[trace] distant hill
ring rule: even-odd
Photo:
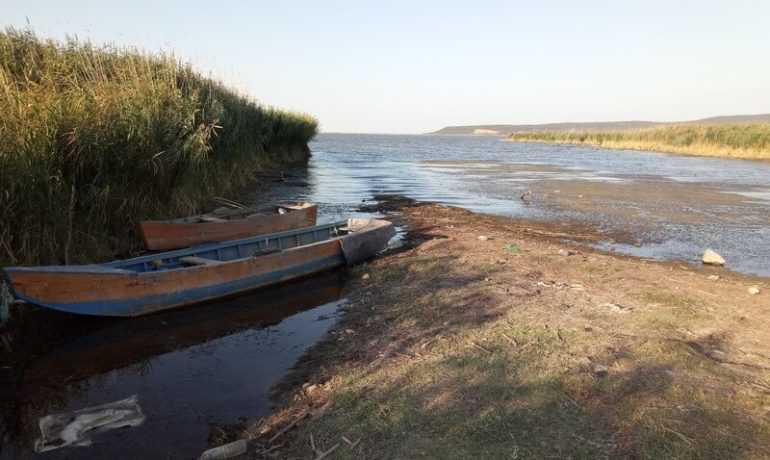
[[[540,124],[514,125],[481,125],[459,126],[449,126],[427,134],[452,135],[487,135],[506,136],[513,133],[520,133],[536,131],[601,130],[614,130],[637,129],[676,124],[708,124],[712,125],[733,124],[753,124],[770,123],[770,114],[760,114],[756,115],[739,115],[711,117],[697,120],[673,122],[638,121],[596,122],[571,122]]]

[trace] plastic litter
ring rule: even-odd
[[[134,395],[128,398],[98,406],[86,408],[70,413],[48,415],[39,419],[39,427],[42,435],[34,443],[35,452],[43,452],[57,449],[67,446],[87,446],[92,444],[91,436],[111,429],[129,426],[133,427],[141,425],[144,421],[145,417],[138,403],[138,396]]]
[[[511,253],[516,254],[521,252],[521,249],[517,244],[513,243],[503,248],[503,250],[509,253]]]
[[[244,454],[247,450],[247,443],[243,438],[238,440],[206,451],[200,456],[200,460],[216,460],[225,459]]]

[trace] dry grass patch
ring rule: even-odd
[[[474,215],[450,208],[420,205],[406,207],[392,217],[421,238],[412,250],[357,268],[347,311],[338,328],[356,331],[346,335],[336,334],[313,350],[284,388],[288,404],[270,420],[252,429],[261,444],[301,414],[310,413],[309,420],[281,437],[281,457],[311,458],[339,443],[330,458],[757,458],[770,456],[770,359],[764,347],[770,335],[770,301],[765,297],[746,297],[738,307],[732,303],[750,279],[726,275],[718,289],[705,276],[665,264],[644,264],[631,258],[587,251],[568,257],[555,255],[561,245],[547,228],[520,227],[508,219]],[[743,328],[737,312],[749,308],[756,319],[749,328]],[[502,249],[513,241],[523,249],[520,254],[508,254]],[[612,278],[598,277],[586,266],[601,266]],[[675,280],[677,289],[667,290],[661,280]],[[491,236],[480,242],[478,234]]]

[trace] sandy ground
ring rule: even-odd
[[[457,208],[392,199],[377,207],[407,231],[404,248],[354,269],[345,313],[335,330],[311,351],[275,392],[281,407],[271,418],[250,426],[247,431],[255,458],[770,458],[770,283],[767,278],[745,276],[722,269],[640,259],[592,249],[565,240],[591,242],[601,238],[594,229],[474,214]]]

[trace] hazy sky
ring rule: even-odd
[[[61,38],[68,34],[102,43],[138,46],[149,52],[167,51],[269,105],[306,112],[316,116],[325,132],[421,133],[436,130],[446,125],[642,119],[649,120],[679,120],[726,114],[770,112],[770,1],[656,1],[368,1],[121,1],[3,1],[1,23],[22,28],[27,22],[40,36]]]

